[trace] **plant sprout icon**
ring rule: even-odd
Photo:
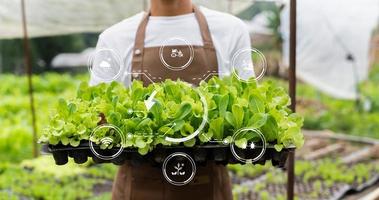
[[[183,57],[183,54],[181,50],[176,49],[172,49],[171,52],[171,56],[172,58],[177,57]]]
[[[170,173],[174,176],[181,176],[185,175],[185,174],[184,170],[182,173],[181,170],[183,169],[184,165],[184,163],[177,163],[177,165],[173,167],[177,170],[173,172]]]

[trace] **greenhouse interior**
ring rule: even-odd
[[[0,0],[0,200],[252,200],[379,200],[379,0],[79,0]]]

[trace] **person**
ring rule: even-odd
[[[238,51],[251,48],[250,37],[246,26],[241,20],[229,14],[194,5],[191,0],[150,0],[150,12],[141,12],[114,25],[104,31],[99,37],[96,51],[109,50],[114,57],[118,58],[116,63],[123,65],[112,72],[101,70],[91,73],[90,85],[94,85],[105,81],[101,74],[107,77],[114,77],[114,80],[124,83],[126,87],[135,79],[143,80],[144,85],[169,79],[175,80],[179,78],[196,85],[202,80],[214,75],[223,76],[230,75],[234,69],[231,65],[233,57]],[[129,162],[120,167],[113,186],[112,199],[117,200],[168,200],[185,199],[232,200],[231,183],[226,167],[210,161],[204,166],[199,166],[194,181],[184,186],[175,186],[170,184],[164,179],[160,168],[145,163],[137,165]],[[246,59],[251,60],[251,56],[246,58]]]

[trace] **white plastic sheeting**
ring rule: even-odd
[[[79,53],[63,53],[59,54],[53,58],[51,64],[53,68],[58,68],[75,67],[79,67],[88,66],[90,57],[95,52],[95,48],[88,48],[83,51]]]
[[[28,25],[28,29],[30,37],[46,36],[85,32],[100,32],[111,25],[118,22],[143,10],[144,4],[144,0],[25,0],[26,6],[26,13]],[[21,15],[20,0],[0,0],[0,39],[13,38],[17,38],[22,37]],[[229,3],[227,0],[194,0],[194,3],[218,10],[223,11],[228,11]],[[238,12],[252,4],[252,1],[237,1],[232,4],[233,12]]]
[[[269,35],[273,34],[272,30],[268,27],[269,25],[269,17],[273,17],[271,16],[275,14],[270,11],[264,11],[260,13],[259,14],[249,21],[246,20],[245,22],[248,28],[250,34],[264,34]]]
[[[378,22],[379,8],[379,0],[299,0],[297,6],[297,77],[300,79],[337,98],[352,99],[358,98],[359,95],[356,89],[357,82],[361,81],[367,78],[369,66],[369,43],[372,31]],[[289,6],[286,6],[282,13],[281,20],[282,24],[281,29],[284,41],[283,50],[283,58],[288,67],[289,25]],[[354,61],[347,59],[349,54],[353,57]]]
[[[142,10],[143,8],[140,0],[25,0],[26,8],[26,13],[28,25],[28,29],[30,37],[46,36],[64,34],[83,32],[95,32],[100,31],[106,27],[119,21]],[[20,0],[0,0],[0,38],[15,38],[22,37],[22,33]]]

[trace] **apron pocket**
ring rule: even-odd
[[[164,184],[162,180],[152,179],[137,179],[139,180],[133,179],[131,187],[132,187],[131,192],[131,200],[164,200]]]
[[[211,184],[211,180],[208,174],[204,176],[199,176],[194,178],[194,180],[190,183],[184,186],[175,186],[168,183],[165,184],[165,190],[164,199],[167,200],[178,200],[176,199],[185,200],[212,200],[213,198],[213,185]]]

